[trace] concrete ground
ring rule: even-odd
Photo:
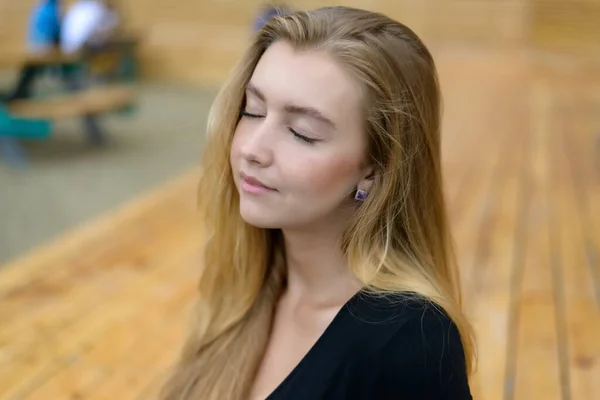
[[[105,125],[110,134],[110,143],[103,148],[94,148],[85,141],[80,122],[75,120],[61,122],[56,125],[50,140],[24,143],[29,159],[29,166],[24,169],[11,169],[0,160],[0,265],[70,229],[135,197],[197,164],[200,158],[208,111],[215,92],[153,84],[141,85],[138,111],[130,115],[112,115],[106,118]],[[11,78],[3,75],[0,79],[0,88],[4,89]]]

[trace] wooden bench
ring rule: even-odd
[[[71,54],[65,54],[55,49],[36,53],[28,52],[22,49],[17,51],[0,51],[0,68],[11,68],[9,69],[19,68],[25,65],[46,66],[60,65],[77,63],[81,61],[81,56],[79,53]]]
[[[25,156],[17,141],[24,138],[39,139],[45,139],[50,135],[53,122],[63,119],[72,118],[82,118],[88,138],[92,144],[103,144],[106,140],[106,135],[101,126],[97,116],[111,111],[120,110],[133,105],[137,94],[131,85],[114,85],[102,87],[95,87],[81,91],[56,96],[52,98],[20,100],[13,101],[0,108],[0,153],[10,165],[25,165]]]
[[[113,110],[128,109],[133,105],[135,94],[131,87],[123,86],[134,82],[137,77],[136,72],[135,50],[139,41],[138,35],[124,34],[107,43],[100,48],[86,47],[77,53],[67,54],[55,49],[31,53],[21,49],[0,51],[0,67],[25,68],[28,72],[20,77],[19,90],[32,86],[23,82],[32,82],[47,68],[60,66],[66,78],[64,83],[69,93],[52,98],[13,101],[8,104],[0,104],[0,156],[12,166],[21,166],[26,164],[24,154],[18,140],[23,138],[38,139],[45,139],[50,135],[52,122],[60,119],[81,117],[90,142],[97,145],[105,143],[107,136],[100,127],[99,115]],[[83,88],[92,85],[101,87]]]
[[[107,112],[126,107],[132,104],[135,99],[135,90],[130,86],[120,85],[118,86],[97,87],[78,92],[62,95],[47,99],[19,100],[10,102],[7,107],[11,114],[17,117],[23,118],[57,120],[68,118],[74,118],[80,116]]]

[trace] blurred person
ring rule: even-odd
[[[61,43],[61,50],[65,53],[73,53],[79,51],[85,46],[101,47],[105,43],[117,34],[119,27],[119,15],[112,1],[108,0],[77,0],[67,11],[62,22]]]
[[[27,39],[27,50],[32,53],[46,52],[54,50],[58,45],[60,41],[61,18],[60,11],[60,0],[40,0],[34,7],[30,15]],[[32,85],[36,78],[45,68],[44,66],[34,65],[25,65],[20,69],[19,77],[15,86],[11,93],[6,98],[7,101],[30,97]]]
[[[60,0],[40,0],[34,8],[30,16],[28,39],[28,48],[31,52],[52,50],[59,44],[60,38],[61,17],[60,12]]]
[[[77,53],[85,48],[99,50],[114,37],[118,34],[120,27],[118,13],[111,0],[78,0],[67,10],[63,18],[59,22],[59,4],[58,0],[45,0],[35,10],[32,18],[36,28],[31,35],[29,47],[37,50],[49,50],[60,47],[60,51],[67,54]],[[22,69],[18,82],[11,94],[7,95],[6,101],[30,98],[33,84],[37,76],[49,67],[42,65],[26,65]],[[71,91],[80,90],[84,85],[84,80],[79,69],[72,65],[61,65],[60,70],[60,75],[66,87]]]
[[[211,112],[199,191],[199,205],[206,237],[194,325],[173,371],[162,391],[162,400],[315,399],[471,399],[468,377],[474,361],[474,333],[461,310],[461,295],[443,195],[440,147],[440,93],[434,60],[422,41],[406,26],[378,13],[343,7],[333,7],[275,17],[267,22],[216,98]]]

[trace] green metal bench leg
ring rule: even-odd
[[[18,139],[32,139],[43,140],[49,137],[51,130],[51,122],[44,120],[31,120],[19,118],[14,118],[0,103],[0,156],[11,166],[22,166],[26,165],[26,157]]]

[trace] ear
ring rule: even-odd
[[[368,165],[363,168],[361,175],[361,179],[357,182],[357,189],[361,189],[370,192],[376,177],[376,171],[373,165]]]

